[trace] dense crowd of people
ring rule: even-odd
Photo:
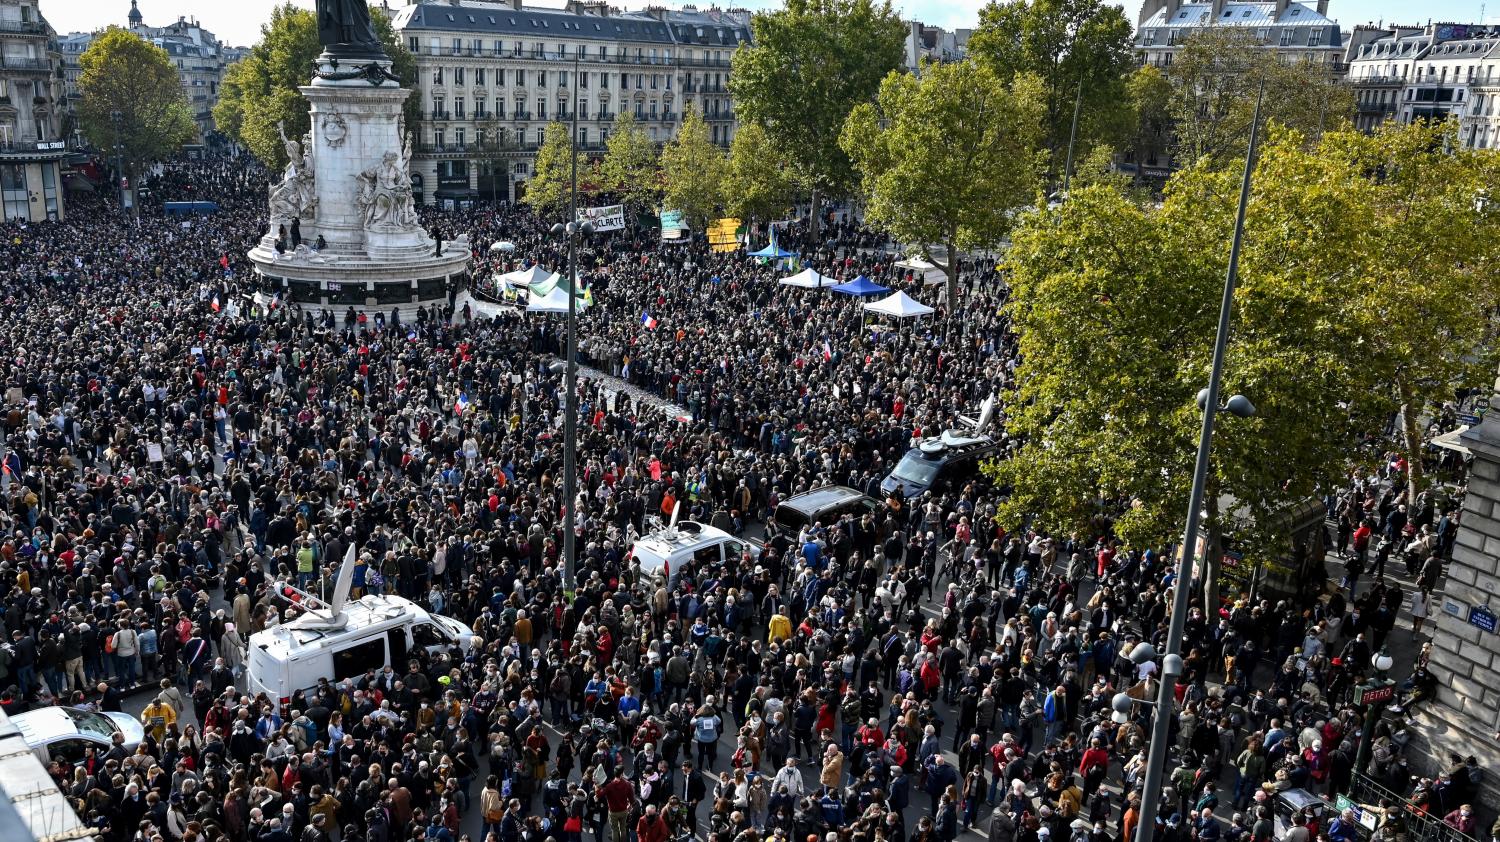
[[[911,499],[880,493],[879,483],[915,440],[955,427],[989,395],[1004,396],[1018,361],[1004,315],[1005,285],[992,262],[966,263],[959,305],[913,323],[866,320],[856,298],[777,286],[778,266],[629,232],[597,235],[580,249],[593,304],[579,323],[583,362],[630,385],[590,376],[580,383],[579,498],[564,500],[559,321],[449,310],[368,320],[292,306],[254,308],[247,250],[264,233],[265,173],[234,161],[169,165],[150,185],[156,198],[213,198],[221,211],[183,221],[147,206],[138,219],[74,196],[64,222],[5,225],[3,291],[12,327],[0,339],[7,412],[0,567],[8,645],[0,648],[0,707],[12,714],[49,704],[119,711],[133,687],[157,687],[140,716],[147,738],[51,765],[59,786],[108,842],[405,842],[630,842],[701,838],[722,842],[949,842],[973,828],[996,842],[1129,840],[1144,820],[1170,842],[1355,840],[1353,815],[1291,812],[1276,826],[1278,792],[1350,793],[1363,718],[1351,694],[1385,643],[1419,634],[1457,525],[1451,499],[1405,508],[1400,470],[1358,477],[1328,493],[1330,550],[1349,559],[1342,587],[1192,609],[1167,788],[1161,805],[1140,804],[1152,708],[1112,716],[1115,695],[1154,699],[1157,663],[1135,647],[1165,648],[1171,574],[1165,555],[1098,535],[1050,535],[993,519],[998,492],[981,474]],[[274,582],[326,588],[352,546],[354,594],[395,593],[471,625],[476,645],[323,681],[283,701],[246,692],[248,638],[295,615]],[[1475,836],[1479,767],[1461,757],[1439,777],[1412,779],[1401,721],[1379,722],[1369,776],[1411,801],[1390,800],[1384,836],[1428,818]],[[528,261],[558,267],[563,246],[525,209],[424,211],[429,226],[471,234],[477,280]],[[680,502],[684,518],[713,521],[765,543],[758,557],[693,562],[672,571],[671,587],[641,577],[629,549]],[[803,221],[786,225],[780,244],[841,280],[860,275],[936,302],[876,235],[845,219],[811,237]],[[851,485],[881,502],[870,514],[786,532],[768,519],[780,500],[825,484]],[[577,511],[577,580],[564,581],[561,511]],[[1420,658],[1402,701],[1417,705],[1434,690]],[[1415,590],[1397,585],[1389,558],[1409,559]],[[501,238],[518,245],[513,256],[488,251]]]

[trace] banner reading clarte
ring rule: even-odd
[[[604,207],[578,208],[578,222],[590,221],[596,232],[618,230],[625,228],[623,205],[602,206]]]

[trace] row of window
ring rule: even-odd
[[[1195,30],[1191,28],[1171,28],[1166,31],[1166,46],[1175,46],[1186,40]],[[1306,28],[1308,35],[1305,46],[1312,47],[1324,46],[1325,29],[1321,27]],[[1280,28],[1276,39],[1279,47],[1293,46],[1293,33],[1300,29],[1288,28]],[[1147,29],[1144,34],[1143,46],[1158,46],[1161,30]],[[1255,30],[1256,40],[1266,44],[1272,41],[1271,28],[1263,27]],[[1296,46],[1304,46],[1300,42]],[[1251,13],[1246,11],[1246,16]]]
[[[507,99],[495,99],[493,112],[489,111],[488,99],[476,97],[472,113],[468,111],[466,98],[461,96],[455,97],[452,102],[452,110],[447,109],[448,101],[443,95],[433,95],[430,114],[431,119],[478,120],[499,119],[548,119],[548,99],[544,97],[535,98],[535,111],[525,112],[525,102],[519,99],[515,101],[515,111],[507,111]],[[711,118],[730,113],[730,103],[726,98],[704,98],[701,107],[703,115]],[[635,102],[635,115],[639,118],[645,118],[648,113],[653,120],[658,113],[668,111],[667,105],[656,99],[647,101],[643,100]],[[578,110],[581,117],[587,120],[592,113],[590,101],[587,97],[578,100]],[[567,114],[568,100],[559,99],[555,113],[558,117]],[[691,98],[684,103],[684,109],[692,102]],[[608,107],[601,102],[601,109]]]
[[[441,37],[431,36],[425,48],[418,36],[408,36],[408,50],[415,55],[490,56],[526,56],[565,60],[573,59],[607,61],[631,61],[649,64],[672,64],[674,56],[671,48],[634,47],[616,46],[612,56],[609,45],[600,45],[591,53],[586,45],[572,45],[562,43],[550,46],[542,42],[533,42],[529,50],[521,39],[508,42],[502,39],[494,39],[487,44],[482,38],[465,39],[453,36],[445,47]],[[682,60],[715,63],[727,63],[730,50],[696,50],[688,49],[683,51]]]
[[[454,86],[467,85],[472,78],[472,84],[481,87],[487,86],[491,80],[502,86],[506,84],[507,71],[499,67],[488,73],[485,67],[473,68],[436,66],[432,68],[431,79],[433,85],[447,85],[450,79]],[[673,90],[675,74],[654,74],[622,72],[618,74],[618,88],[624,90],[633,88],[637,90]],[[534,74],[521,67],[508,72],[516,87],[526,87],[529,80],[534,80],[537,87],[545,88],[553,78],[561,88],[567,88],[573,79],[570,71],[557,71],[554,77],[546,70],[536,70]],[[580,89],[587,89],[594,85],[604,90],[610,89],[612,80],[617,74],[606,72],[578,72],[577,79]],[[688,90],[696,85],[704,89],[721,90],[727,83],[727,73],[705,73],[700,81],[685,76],[682,83]]]
[[[1147,55],[1145,60],[1153,66],[1162,67],[1168,67],[1172,64],[1174,54],[1170,52],[1160,52]],[[1288,51],[1277,53],[1277,60],[1282,64],[1291,64],[1299,60],[1296,53]],[[1302,55],[1300,60],[1310,63],[1318,63],[1326,59],[1315,53],[1308,52]]]
[[[445,128],[432,128],[432,147],[434,151],[468,150],[468,132],[464,127],[453,128],[451,135]],[[512,143],[523,146],[530,143],[540,146],[545,140],[545,127],[537,127],[533,129],[517,129],[509,132],[504,128],[496,128],[498,145]],[[726,125],[715,125],[710,128],[711,140],[716,143],[728,143],[733,129]],[[489,145],[490,136],[488,129],[480,128],[475,131],[475,149],[483,149]],[[647,134],[654,143],[671,137],[670,130],[663,131],[653,126],[647,128]],[[592,135],[589,128],[580,126],[578,130],[579,145],[586,148],[590,145]],[[600,129],[597,142],[601,146],[607,142],[610,134],[608,129]]]

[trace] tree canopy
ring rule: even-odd
[[[622,109],[616,116],[606,143],[606,151],[600,167],[600,173],[604,189],[614,194],[636,214],[644,213],[656,206],[661,194],[660,162],[657,147],[630,112]]]
[[[855,106],[871,101],[888,73],[902,66],[907,28],[887,0],[788,0],[784,8],[756,14],[752,19],[753,44],[740,47],[734,54],[729,88],[742,123],[753,123],[765,129],[773,149],[789,165],[800,187],[813,191],[815,217],[820,194],[844,194],[854,183],[854,173],[839,140],[845,121]]]
[[[166,51],[132,33],[112,26],[80,56],[80,125],[86,137],[96,148],[111,149],[118,142],[123,148],[122,156],[129,174],[138,173],[143,165],[170,156],[196,135],[197,130],[176,71]]]
[[[1079,115],[1076,161],[1082,159],[1095,144],[1113,145],[1129,134],[1130,110],[1124,81],[1137,62],[1132,42],[1133,30],[1121,7],[1098,0],[1007,0],[990,3],[980,10],[979,25],[968,42],[969,54],[1009,85],[1019,74],[1033,74],[1042,81],[1041,146],[1048,151],[1049,169],[1060,183],[1076,103]]]
[[[667,206],[680,210],[695,230],[704,231],[723,203],[725,178],[728,165],[724,152],[711,141],[708,127],[701,114],[691,107],[685,115],[684,122],[675,139],[664,146],[661,157],[664,200]]]
[[[219,101],[213,112],[218,128],[241,143],[265,165],[277,170],[286,164],[284,148],[278,137],[277,123],[284,123],[287,136],[300,138],[310,127],[309,104],[298,89],[310,81],[312,64],[321,51],[314,13],[286,2],[272,9],[271,20],[262,26],[262,37],[245,58],[225,69]],[[371,6],[371,21],[392,62],[392,71],[410,92],[416,89],[416,59],[404,48],[380,6]],[[407,127],[414,132],[421,115],[419,98],[409,95],[403,107]]]
[[[1328,65],[1304,61],[1283,63],[1275,51],[1267,50],[1250,30],[1232,27],[1212,27],[1191,34],[1165,73],[1174,91],[1169,104],[1174,142],[1173,157],[1182,168],[1204,159],[1217,166],[1230,165],[1243,158],[1258,92],[1264,86],[1261,115],[1264,120],[1297,130],[1306,139],[1314,141],[1325,131],[1337,128],[1353,113],[1353,95]]]
[[[1035,76],[1018,75],[1007,85],[983,64],[968,62],[925,65],[920,78],[894,71],[882,82],[876,104],[861,104],[854,109],[844,129],[840,144],[857,169],[869,221],[893,234],[898,240],[923,244],[924,256],[946,271],[948,302],[956,300],[957,252],[996,245],[1008,231],[1015,213],[1035,198],[1036,170],[1033,151],[1041,132],[1043,89]],[[944,245],[945,254],[938,259],[928,244]]]
[[[553,120],[545,129],[543,142],[536,155],[532,178],[527,182],[524,200],[544,218],[552,218],[562,213],[569,202],[572,177],[572,161],[573,147],[568,125]]]
[[[738,127],[732,140],[725,181],[724,196],[727,209],[733,217],[750,220],[770,220],[778,217],[791,206],[794,187],[790,175],[781,164],[764,129],[754,123],[746,123]]]

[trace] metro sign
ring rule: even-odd
[[[1393,682],[1382,686],[1370,687],[1366,688],[1361,696],[1360,704],[1365,705],[1389,701],[1394,698],[1395,686]]]

